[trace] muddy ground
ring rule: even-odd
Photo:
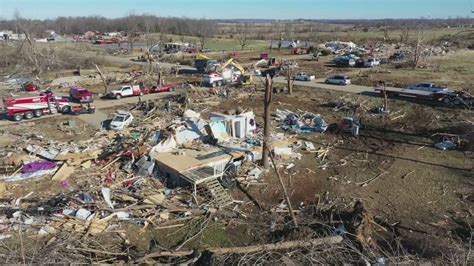
[[[397,233],[402,237],[411,251],[418,253],[437,253],[440,247],[434,243],[446,243],[446,239],[452,236],[468,241],[470,237],[470,231],[468,225],[473,223],[472,212],[473,159],[472,146],[463,151],[442,151],[434,148],[433,144],[436,139],[432,134],[439,133],[468,134],[472,137],[474,126],[469,120],[472,114],[466,111],[426,106],[422,104],[413,104],[409,108],[405,102],[394,100],[389,102],[392,112],[399,112],[405,116],[393,121],[383,115],[373,114],[365,110],[380,105],[381,99],[342,93],[312,90],[307,88],[297,88],[294,95],[275,95],[272,110],[283,109],[294,111],[305,111],[321,114],[328,123],[335,123],[345,116],[345,112],[334,112],[331,107],[326,106],[330,100],[341,99],[363,104],[357,112],[362,118],[364,129],[361,136],[357,139],[347,135],[321,134],[299,134],[296,139],[314,142],[316,148],[329,146],[330,152],[325,160],[318,159],[314,154],[305,154],[302,160],[296,162],[296,166],[289,170],[281,169],[295,206],[304,206],[315,202],[322,197],[343,198],[347,203],[359,199],[364,201],[373,214],[377,216],[381,223],[396,224]],[[269,186],[250,186],[244,193],[234,192],[240,197],[247,198],[246,194],[253,198],[265,209],[283,202],[282,190],[274,173],[270,172],[263,181]],[[258,115],[263,113],[262,98],[242,98],[237,101],[239,107],[252,110]],[[236,108],[235,100],[224,101],[215,109],[222,110]],[[274,120],[275,132],[281,132]],[[262,125],[262,117],[256,120]]]

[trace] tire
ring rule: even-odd
[[[218,81],[217,85],[220,87],[223,85],[222,81]]]
[[[326,80],[325,82],[326,84],[330,84],[329,80]]]
[[[119,100],[123,97],[119,94],[117,94],[116,96],[115,94],[115,99]]]
[[[175,89],[174,88],[170,88],[169,91],[169,92],[173,92]]]
[[[41,117],[43,114],[43,110],[39,109],[38,109],[34,111],[34,116],[37,117]]]
[[[71,107],[69,106],[64,106],[61,111],[63,113],[70,113],[71,111]]]
[[[211,87],[215,88],[216,86],[217,88],[217,82],[213,82],[211,85]]]
[[[453,102],[454,105],[461,105],[461,100],[457,99],[456,98]]]
[[[13,120],[17,122],[21,121],[23,119],[23,115],[22,113],[18,113],[13,115]]]
[[[145,94],[142,92],[141,91],[139,95],[142,96]]]
[[[344,85],[344,82],[340,82],[339,85],[342,86]]]
[[[30,120],[28,119],[32,119],[34,116],[33,112],[29,111],[24,114],[24,118]]]

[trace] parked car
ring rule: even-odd
[[[294,78],[295,80],[302,81],[310,81],[315,79],[315,76],[313,75],[308,75],[308,74],[304,72],[301,72],[297,74]]]
[[[166,84],[168,85],[156,86],[152,86],[152,87],[149,91],[149,93],[155,93],[170,92],[174,91],[178,85],[179,84]]]
[[[72,87],[69,92],[70,98],[74,101],[82,103],[89,103],[93,102],[93,96],[91,92],[87,89],[78,87]]]
[[[110,125],[110,129],[117,130],[122,130],[124,129],[131,124],[134,118],[132,114],[130,112],[124,111],[118,111],[115,115],[111,121]]]
[[[407,88],[410,90],[418,90],[430,92],[437,92],[446,91],[448,90],[446,87],[438,86],[432,83],[422,83],[418,84],[412,85]]]
[[[339,67],[352,67],[356,66],[356,62],[357,58],[355,58],[348,56],[338,56],[334,61],[336,66]]]
[[[347,85],[351,84],[351,80],[349,76],[345,76],[339,75],[337,76],[333,76],[326,79],[325,83],[328,84],[343,85]]]
[[[365,62],[365,67],[373,67],[378,66],[380,65],[380,61],[372,58],[370,58],[366,61]]]

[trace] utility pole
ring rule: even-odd
[[[264,108],[264,137],[263,142],[262,161],[262,165],[264,169],[268,169],[269,167],[269,153],[270,149],[269,145],[270,139],[270,108],[272,97],[272,79],[271,79],[269,74],[267,74],[266,79],[265,85]]]

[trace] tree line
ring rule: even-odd
[[[55,19],[35,20],[23,18],[17,14],[13,20],[0,20],[0,30],[10,30],[20,32],[26,28],[30,34],[36,37],[46,37],[46,30],[52,30],[59,34],[78,35],[82,34],[88,31],[107,32],[111,32],[120,31],[127,32],[160,33],[177,35],[194,36],[198,37],[202,35],[212,36],[216,31],[217,27],[217,22],[211,20],[183,18],[171,18],[159,17],[151,15],[139,15],[131,14],[125,17],[117,18],[107,18],[99,16],[77,17],[59,17]]]

